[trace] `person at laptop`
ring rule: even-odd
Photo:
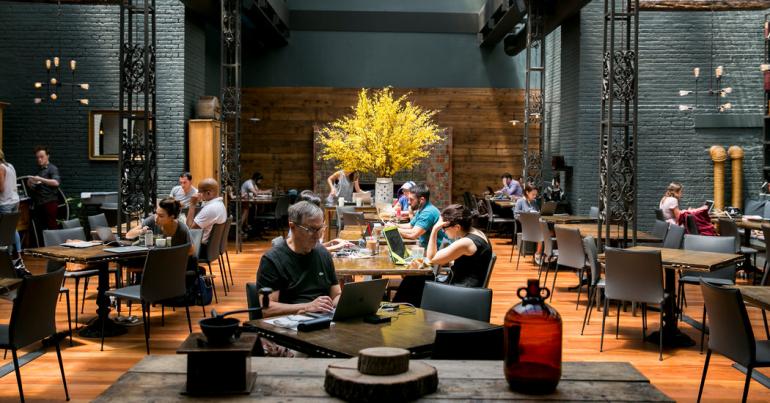
[[[427,247],[430,236],[430,231],[440,218],[440,214],[438,209],[430,203],[430,191],[426,185],[422,184],[417,184],[411,188],[409,195],[410,206],[415,215],[409,223],[398,225],[401,236],[406,239],[419,239],[420,246]],[[439,245],[445,236],[442,230],[438,235],[438,239]]]
[[[341,291],[335,272],[334,264],[331,255],[319,241],[325,229],[322,209],[314,204],[306,201],[301,201],[291,206],[288,211],[290,234],[285,240],[278,239],[270,250],[265,253],[261,259],[257,275],[257,288],[269,287],[275,290],[270,295],[270,305],[262,314],[267,317],[308,312],[330,312],[337,304]]]
[[[468,208],[459,204],[453,204],[444,209],[438,222],[432,228],[430,238],[426,252],[427,264],[433,264],[444,265],[454,261],[450,284],[468,287],[483,287],[487,269],[492,258],[492,249],[488,239],[484,233],[471,225],[474,215]],[[453,242],[445,248],[438,250],[438,233],[443,230]]]
[[[538,194],[538,190],[533,185],[527,184],[524,189],[524,196],[516,201],[514,208],[514,218],[518,219],[520,214],[523,212],[539,212],[538,207],[536,201]]]
[[[522,197],[523,190],[520,182],[514,179],[510,173],[506,173],[501,176],[503,186],[501,189],[496,192],[495,191],[496,195],[505,196],[512,198],[517,198]]]
[[[683,191],[683,186],[679,183],[675,182],[671,182],[668,186],[664,195],[659,203],[659,207],[666,221],[676,226],[681,212],[679,204]]]

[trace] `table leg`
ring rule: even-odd
[[[664,322],[663,329],[663,345],[666,347],[687,347],[695,345],[695,342],[688,336],[681,332],[678,328],[678,323],[675,304],[676,298],[676,272],[672,269],[665,269],[665,292],[670,296],[663,305],[664,313],[663,318]],[[647,341],[658,345],[660,338],[658,331],[654,331],[647,337]]]
[[[126,328],[115,323],[109,317],[110,308],[109,299],[105,294],[109,287],[109,268],[106,262],[99,269],[98,280],[97,307],[97,318],[79,332],[80,337],[93,338],[102,338],[102,328],[104,328],[104,336],[109,337],[121,335],[127,332]]]

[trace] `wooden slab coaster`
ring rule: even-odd
[[[438,383],[437,372],[435,368],[420,361],[407,362],[407,371],[389,375],[373,375],[360,372],[360,357],[351,359],[330,365],[326,371],[324,386],[325,390],[331,395],[348,401],[385,402],[413,400],[425,395],[436,391]],[[366,348],[360,353],[368,363],[375,362],[374,367],[379,369],[388,368],[392,371],[401,364],[392,364],[380,365],[384,361],[391,360],[399,362],[403,359],[401,349],[383,348],[381,350],[397,350],[392,352],[378,351],[373,354],[368,353]],[[364,364],[365,370],[371,370],[370,364]],[[408,361],[408,350],[402,350],[407,352],[406,356]]]
[[[358,360],[358,371],[367,375],[393,375],[407,372],[409,368],[409,361],[410,353],[407,349],[384,347],[375,347],[360,350]]]

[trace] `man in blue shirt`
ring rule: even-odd
[[[518,181],[514,179],[510,173],[504,173],[501,177],[503,183],[503,187],[496,193],[506,195],[511,197],[518,198],[522,197],[523,193],[523,189],[521,185]]]
[[[426,248],[430,237],[430,232],[440,217],[440,213],[438,209],[430,203],[430,192],[425,184],[419,184],[412,187],[409,196],[409,201],[411,208],[416,214],[408,224],[399,224],[399,231],[404,239],[419,239],[420,246]],[[446,236],[442,230],[438,236],[438,246]]]

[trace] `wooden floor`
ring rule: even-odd
[[[578,310],[575,305],[577,293],[567,291],[567,287],[576,284],[576,275],[566,272],[559,275],[553,304],[562,316],[564,324],[564,361],[630,361],[658,387],[669,396],[679,401],[695,401],[705,355],[700,355],[697,346],[685,349],[665,350],[663,362],[658,361],[657,346],[641,341],[641,318],[632,316],[630,311],[621,314],[620,338],[616,340],[614,321],[608,321],[604,352],[599,354],[600,315],[596,315],[583,336],[579,334],[585,306],[584,296]],[[142,326],[135,326],[126,335],[107,339],[104,352],[100,351],[98,340],[76,337],[74,347],[64,344],[63,359],[72,401],[88,401],[96,397],[129,368],[145,356],[145,351]],[[492,323],[501,323],[507,309],[516,302],[515,290],[525,285],[526,279],[537,275],[530,259],[523,259],[517,272],[515,255],[509,264],[511,246],[504,240],[494,239],[494,249],[499,258],[490,285],[494,292]],[[31,401],[62,400],[64,396],[54,350],[49,348],[48,353],[21,368],[26,398]],[[244,283],[254,280],[260,257],[269,245],[267,242],[245,244],[242,254],[230,253],[236,283],[231,294],[226,297],[222,296],[220,284],[220,303],[214,306],[219,312],[245,307]],[[732,367],[727,359],[714,355],[712,359],[704,395],[706,401],[735,401],[740,399],[744,376]],[[177,347],[188,334],[184,311],[171,312],[167,310],[165,327],[160,326],[160,309],[152,312],[151,344],[152,354],[174,354]],[[0,400],[15,401],[18,397],[15,377],[12,372],[0,379]],[[699,317],[703,304],[696,286],[687,290],[690,315]],[[750,401],[770,401],[770,391],[758,383],[752,381],[749,397]],[[761,315],[757,309],[749,308],[749,314],[755,326],[755,335],[765,337],[761,324]],[[89,290],[85,308],[86,319],[94,316],[95,306],[93,291]],[[66,310],[63,301],[58,306],[58,329],[66,329]],[[10,302],[0,301],[0,322],[10,317]],[[683,331],[698,341],[699,333],[686,325],[681,325]],[[649,315],[649,326],[654,329],[658,326],[656,315]],[[193,321],[201,318],[201,309],[193,309]],[[27,266],[42,267],[28,257]],[[10,355],[2,364],[10,363]]]

